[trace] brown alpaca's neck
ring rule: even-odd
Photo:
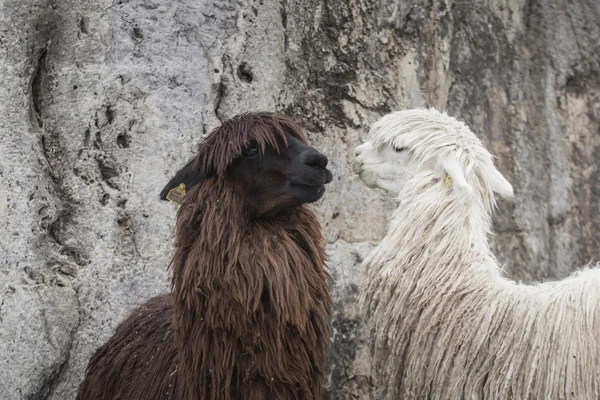
[[[310,296],[305,296],[308,292],[313,265],[324,266],[324,243],[317,218],[312,211],[305,206],[300,206],[264,220],[250,218],[241,207],[241,194],[214,180],[211,185],[199,185],[198,190],[190,192],[191,198],[182,207],[178,216],[176,247],[173,263],[173,287],[176,297],[189,309],[209,301],[208,308],[221,317],[213,323],[229,325],[249,317],[258,310],[260,304],[268,296],[271,309],[285,320],[301,323],[301,313],[309,309]],[[222,310],[223,296],[236,303],[236,313],[232,314],[232,310]],[[212,185],[223,185],[216,190]],[[210,305],[214,297],[215,303]]]
[[[208,374],[211,385],[197,386],[198,389],[209,387],[218,390],[234,385],[236,380],[277,379],[293,382],[311,391],[307,376],[315,369],[315,361],[324,356],[325,341],[329,334],[326,319],[332,303],[328,293],[330,279],[325,269],[324,243],[315,214],[304,205],[266,220],[249,220],[241,208],[242,203],[238,193],[217,180],[202,183],[190,192],[178,215],[176,247],[173,263],[174,321],[178,353],[183,356],[180,360],[180,370],[186,381],[197,380],[197,376]],[[295,361],[287,359],[290,346],[286,341],[292,331],[297,336],[310,331],[311,338],[307,341],[319,339],[311,351],[296,357],[305,358],[306,371],[287,371]],[[216,354],[214,362],[208,359],[210,351]],[[207,393],[208,398],[230,398],[217,396]],[[299,376],[286,376],[291,373]]]

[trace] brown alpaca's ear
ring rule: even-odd
[[[191,188],[199,183],[203,180],[205,175],[201,167],[196,167],[195,158],[190,161],[181,169],[177,172],[160,193],[160,200],[168,200],[180,205],[185,195]]]

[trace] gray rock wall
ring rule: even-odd
[[[365,189],[351,173],[352,151],[380,115],[405,107],[436,106],[466,121],[498,157],[499,167],[516,188],[516,200],[500,203],[492,243],[509,276],[527,281],[563,277],[577,266],[600,258],[600,156],[600,3],[594,0],[564,1],[513,0],[471,1],[270,0],[212,1],[172,0],[0,0],[0,220],[5,228],[0,233],[0,399],[72,399],[91,353],[104,342],[133,307],[168,288],[175,208],[157,199],[164,182],[191,156],[198,141],[223,119],[245,110],[275,110],[289,114],[305,125],[311,140],[329,156],[335,178],[325,198],[316,205],[328,240],[336,303],[328,399],[369,399],[369,367],[356,305],[361,260],[385,232],[386,218],[394,207],[385,194]]]

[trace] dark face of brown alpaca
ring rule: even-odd
[[[269,214],[275,214],[287,208],[291,208],[319,200],[325,192],[325,184],[332,181],[332,174],[326,167],[328,163],[327,157],[298,138],[293,132],[284,129],[281,133],[273,138],[275,143],[261,143],[252,137],[244,144],[239,156],[232,160],[223,174],[225,179],[234,186],[242,189],[243,208],[250,217],[264,217]],[[171,189],[182,183],[186,185],[187,191],[215,172],[210,170],[206,172],[208,162],[206,159],[211,153],[199,154],[205,158],[190,161],[185,167],[181,169],[163,190],[160,197],[164,200]]]
[[[268,213],[276,213],[286,208],[296,207],[302,204],[315,202],[321,198],[325,191],[325,184],[332,181],[332,174],[326,167],[329,159],[314,148],[306,145],[287,133],[285,137],[286,144],[283,139],[279,139],[278,150],[269,146],[262,151],[257,142],[251,143],[244,149],[242,156],[232,163],[228,172],[228,177],[243,188],[246,210],[255,216],[263,216]]]

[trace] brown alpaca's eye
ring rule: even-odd
[[[243,151],[243,156],[251,158],[258,157],[256,156],[260,155],[260,150],[258,144],[255,144],[251,145]]]

